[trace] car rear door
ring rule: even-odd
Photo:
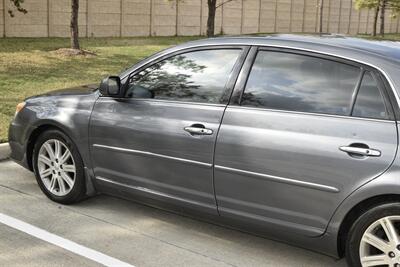
[[[217,140],[215,159],[215,186],[217,202],[220,214],[225,217],[234,218],[281,233],[296,233],[309,236],[317,236],[323,233],[334,211],[351,192],[368,181],[377,177],[389,167],[395,157],[397,145],[397,130],[390,101],[379,74],[372,69],[346,60],[293,50],[253,48],[237,83],[232,102],[226,109]]]
[[[94,108],[90,125],[90,138],[91,152],[97,186],[107,191],[112,187],[127,192],[199,208],[206,212],[216,213],[212,166],[214,149],[217,134],[226,105],[247,50],[243,47],[224,47],[220,46],[185,50],[169,55],[150,63],[131,74],[127,82],[125,97],[118,99],[107,97],[100,97]]]

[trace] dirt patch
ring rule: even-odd
[[[97,55],[93,52],[86,50],[75,49],[69,48],[61,48],[51,52],[53,53],[62,56],[68,57],[77,56],[95,56]]]

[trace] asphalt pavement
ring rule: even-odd
[[[47,199],[41,192],[32,173],[10,161],[0,161],[0,266],[102,266],[104,258],[96,256],[94,252],[136,267],[155,266],[312,266],[346,266],[344,259],[339,261],[332,258],[303,249],[214,225],[132,202],[103,195],[94,197],[72,206],[59,205]],[[1,215],[23,222],[20,230],[14,223],[1,222]],[[70,242],[76,244],[79,253],[66,246]],[[63,241],[57,245],[50,241],[60,237]],[[44,232],[43,238],[34,234],[39,231]],[[92,257],[82,247],[93,251]],[[33,230],[25,230],[27,226],[35,228]]]

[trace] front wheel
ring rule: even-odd
[[[369,210],[358,218],[350,229],[346,245],[346,256],[349,266],[361,266],[365,267],[370,266],[381,266],[400,267],[400,203],[390,203],[386,204],[383,204]]]
[[[79,153],[70,138],[60,131],[56,130],[50,130],[40,134],[34,147],[34,170],[37,181],[44,194],[53,201],[64,204],[70,204],[80,201],[86,193],[85,184],[84,168],[82,160]]]

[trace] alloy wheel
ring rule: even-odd
[[[360,244],[359,252],[361,265],[364,267],[371,266],[387,266],[400,267],[400,238],[399,234],[400,226],[400,216],[389,216],[380,219],[371,224],[363,234]]]
[[[55,139],[50,139],[43,143],[39,150],[37,164],[39,174],[40,178],[48,191],[57,196],[65,196],[71,191],[75,183],[76,175],[76,166],[72,155],[66,144],[59,140]]]

